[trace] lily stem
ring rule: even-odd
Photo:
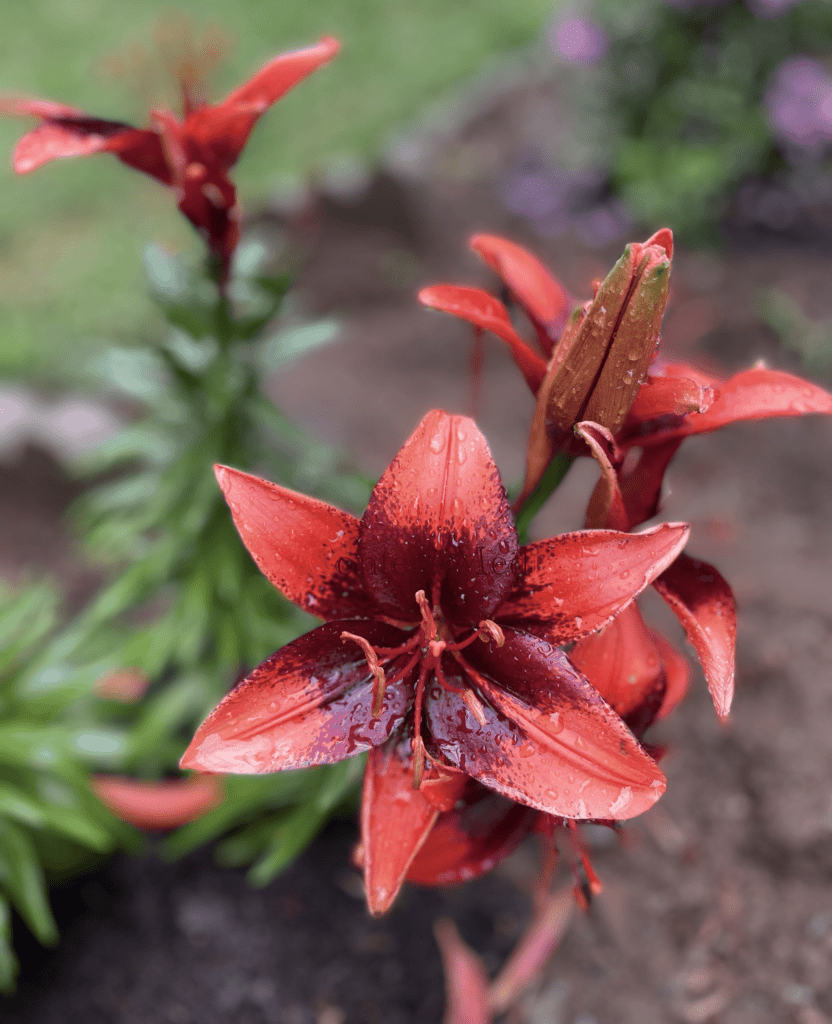
[[[533,519],[565,477],[576,456],[559,453],[552,460],[540,480],[537,486],[516,515],[516,523],[519,542],[525,545],[529,540],[529,530]]]

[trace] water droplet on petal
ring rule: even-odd
[[[445,432],[437,432],[431,439],[429,443],[430,450],[436,454],[440,454],[445,448],[447,439]]]

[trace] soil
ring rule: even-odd
[[[737,698],[729,727],[719,726],[701,677],[683,706],[650,738],[668,745],[668,792],[655,809],[629,825],[621,844],[603,830],[589,838],[605,892],[573,924],[542,978],[508,1018],[518,1024],[826,1024],[832,1016],[832,424],[815,417],[744,425],[686,442],[672,468],[663,518],[693,523],[689,552],[714,562],[734,586],[740,609]],[[430,926],[437,917],[452,917],[493,974],[505,958],[528,916],[536,850],[526,847],[491,876],[455,890],[407,890],[384,920],[368,918],[348,855],[355,835],[349,823],[334,823],[291,869],[264,890],[250,889],[238,872],[217,869],[206,853],[172,866],[153,857],[117,859],[54,892],[63,938],[57,951],[40,951],[17,927],[25,966],[17,994],[0,1003],[0,1020],[26,1024],[220,1024],[436,1024],[442,1013],[441,969]],[[528,244],[580,296],[621,251],[620,212],[588,187],[559,220],[519,213],[510,188],[527,167],[556,159],[559,121],[561,92],[533,78],[497,96],[443,135],[413,135],[415,155],[406,169],[387,170],[350,197],[321,190],[289,226],[311,253],[299,285],[308,312],[340,316],[345,326],[340,344],[297,362],[269,386],[286,413],[353,453],[367,471],[380,472],[428,407],[469,412],[468,335],[456,321],[419,309],[414,290],[427,282],[493,283],[465,246],[471,231],[488,230]],[[812,318],[832,318],[832,251],[826,239],[764,235],[746,225],[738,242],[721,253],[678,252],[664,350],[727,372],[765,357],[772,365],[797,370],[796,359],[760,319],[759,299],[770,287],[789,292]],[[73,493],[56,464],[34,463],[30,452],[16,468],[0,468],[0,571],[18,572],[23,554],[82,589],[86,575],[60,525],[59,512]],[[476,412],[506,480],[521,473],[532,402],[519,375],[495,342],[489,349]],[[536,524],[541,536],[578,527],[595,472],[588,460],[575,468]],[[644,610],[679,640],[679,631],[656,599]],[[276,213],[263,213],[261,224],[288,226]]]

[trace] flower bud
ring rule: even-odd
[[[592,301],[572,316],[555,350],[539,398],[545,402],[547,428],[554,432],[570,432],[576,422],[588,420],[598,423],[614,434],[621,428],[643,382],[658,345],[660,327],[668,294],[672,234],[665,228],[643,244],[632,243],[598,289]]]

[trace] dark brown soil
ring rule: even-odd
[[[702,680],[656,738],[669,745],[667,794],[655,809],[631,825],[621,848],[601,834],[591,840],[605,892],[573,926],[543,980],[511,1018],[519,1024],[826,1024],[832,1013],[832,422],[809,418],[746,425],[687,442],[673,466],[664,517],[693,522],[692,553],[716,563],[735,588],[740,608],[737,700],[730,727],[719,727]],[[534,870],[533,850],[525,850],[492,876],[459,890],[407,892],[387,919],[368,919],[347,861],[353,833],[335,824],[292,869],[265,890],[249,890],[240,875],[213,867],[206,855],[169,867],[152,858],[117,861],[56,893],[64,926],[61,948],[43,955],[28,945],[20,992],[0,1005],[0,1019],[27,1024],[191,1024],[434,1024],[441,1019],[441,974],[430,922],[450,915],[494,972],[517,936],[528,907],[524,892]],[[470,410],[466,333],[456,322],[421,310],[413,298],[418,285],[436,282],[485,283],[489,276],[465,250],[472,230],[492,230],[529,243],[579,296],[621,250],[620,238],[596,249],[576,238],[579,222],[558,237],[543,237],[500,202],[506,177],[535,147],[543,114],[554,124],[558,105],[543,85],[520,88],[424,155],[415,177],[381,176],[366,196],[347,201],[321,195],[299,226],[312,255],[300,283],[310,311],[342,315],[346,325],[340,344],[302,360],[273,382],[272,393],[288,413],[352,452],[369,471],[380,472],[428,407]],[[826,251],[745,235],[742,246],[717,255],[680,252],[674,264],[674,292],[665,332],[666,350],[729,371],[765,356],[775,366],[798,368],[756,313],[761,292],[775,286],[792,294],[813,317],[832,317],[832,260]],[[520,475],[532,402],[519,375],[495,344],[489,348],[478,418],[507,480]],[[537,522],[541,536],[578,527],[592,483],[593,467],[579,464]],[[58,491],[51,483],[0,503],[4,540],[19,519],[57,536]],[[32,555],[73,580],[63,541]],[[680,636],[661,607],[648,601],[645,611]],[[16,479],[2,470],[0,496]]]

